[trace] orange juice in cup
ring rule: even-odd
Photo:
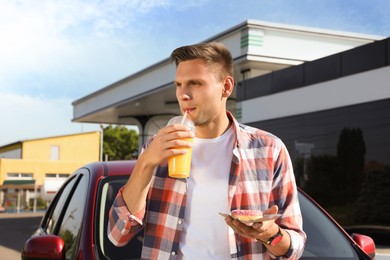
[[[187,153],[178,155],[171,156],[168,160],[168,168],[169,176],[175,178],[185,178],[189,177],[190,171],[191,162],[192,154],[192,148],[189,147],[184,149],[188,150],[187,151]],[[188,141],[193,142],[193,138],[185,138],[187,139],[182,139]]]
[[[190,147],[181,148],[186,149],[188,153],[177,155],[171,156],[168,160],[168,172],[170,177],[175,178],[185,178],[189,177],[191,164],[192,152],[192,148]],[[168,125],[175,124],[183,124],[187,126],[194,134],[195,130],[195,127],[193,123],[190,119],[186,118],[186,114],[183,116],[178,116],[171,119],[168,123]],[[188,141],[193,142],[193,138],[187,138],[183,139]]]

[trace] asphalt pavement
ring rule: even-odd
[[[0,228],[1,232],[0,239],[0,255],[2,260],[21,260],[21,252],[23,248],[25,242],[38,227],[44,213],[42,212],[34,213],[31,212],[27,213],[0,213]]]

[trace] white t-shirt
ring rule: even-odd
[[[228,197],[229,173],[233,154],[234,130],[231,126],[222,136],[212,139],[203,139],[195,138],[194,142],[191,169],[188,181],[187,201],[182,235],[180,244],[181,250],[178,258],[185,259],[230,259],[229,234],[229,227],[222,216],[217,213],[222,212],[229,212]]]

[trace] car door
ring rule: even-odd
[[[76,174],[72,175],[59,191],[49,208],[43,221],[41,227],[43,233],[56,235],[62,238],[65,244],[65,250],[66,259],[74,259],[77,253],[79,247],[78,245],[82,226],[88,186],[89,175],[81,172],[84,170],[82,170]]]

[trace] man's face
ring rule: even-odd
[[[216,75],[212,74],[211,70],[207,68],[205,61],[200,59],[196,59],[179,63],[176,72],[176,94],[182,113],[187,111],[188,115],[194,122],[196,126],[204,126],[210,123],[217,122],[218,117],[222,116],[226,116],[225,108],[226,102],[226,98],[223,97],[224,87],[223,83],[218,79]]]

